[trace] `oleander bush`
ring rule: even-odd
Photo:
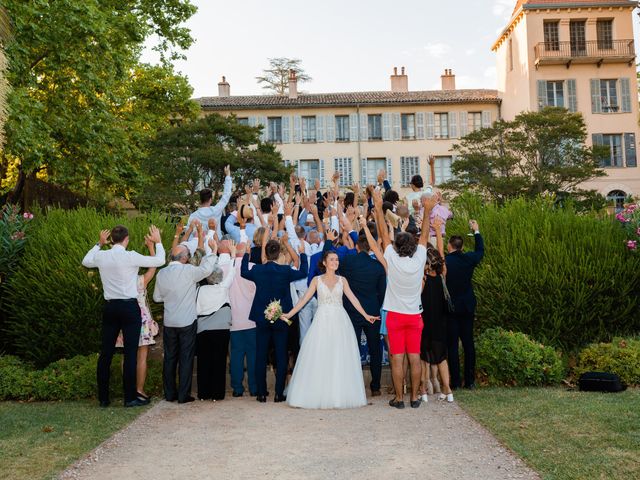
[[[4,302],[8,317],[2,333],[8,337],[9,351],[41,368],[61,358],[70,358],[77,355],[85,355],[99,351],[103,294],[99,272],[95,269],[87,269],[80,264],[84,256],[97,241],[100,230],[120,224],[126,225],[130,233],[129,249],[148,254],[144,242],[144,236],[152,223],[161,228],[164,248],[169,249],[173,236],[174,228],[166,216],[155,213],[130,218],[102,213],[88,207],[75,210],[52,209],[34,219],[29,240],[25,246],[20,266],[10,277],[5,289]],[[150,302],[155,318],[161,313],[161,306]],[[153,291],[154,282],[149,285],[149,292]]]
[[[46,401],[73,400],[96,397],[97,393],[96,378],[96,371],[98,355],[93,354],[86,356],[76,356],[72,358],[57,361],[40,370],[14,356],[0,356],[0,400]],[[159,395],[162,390],[162,367],[161,362],[149,358],[147,379],[145,389],[148,394]],[[111,369],[110,390],[112,398],[122,397],[122,383],[121,354],[114,356]]]
[[[477,368],[480,380],[493,386],[537,386],[557,384],[564,378],[565,371],[561,357],[552,347],[545,346],[533,340],[525,334],[518,332],[508,331],[501,328],[492,328],[485,331],[477,338]]]
[[[609,343],[595,343],[588,346],[582,350],[578,356],[578,361],[574,371],[576,378],[583,373],[590,371],[596,371],[614,373],[618,375],[627,385],[640,386],[640,338],[624,338],[616,337]]]
[[[517,199],[500,206],[484,203],[476,197],[461,195],[453,201],[454,218],[447,224],[447,235],[469,233],[468,219],[477,218],[485,243],[485,258],[475,272],[474,287],[478,299],[477,326],[479,331],[494,327],[523,332],[546,344],[572,352],[592,342],[609,341],[616,336],[633,336],[640,332],[640,258],[628,250],[625,231],[614,217],[601,213],[577,213],[570,203],[560,207],[551,198],[528,201]],[[474,248],[474,238],[464,237],[466,250]]]

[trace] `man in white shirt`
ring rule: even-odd
[[[156,246],[155,256],[144,256],[136,252],[126,250],[129,242],[128,228],[119,225],[110,230],[101,231],[99,241],[86,255],[82,261],[82,265],[88,268],[98,268],[103,286],[105,304],[103,313],[102,334],[102,343],[97,368],[98,394],[100,406],[106,408],[109,404],[109,382],[111,362],[115,351],[115,345],[119,332],[123,332],[124,356],[123,374],[124,392],[124,401],[126,408],[148,404],[149,400],[136,396],[136,385],[137,353],[141,327],[141,314],[137,299],[137,281],[139,267],[158,267],[164,264],[165,252],[161,242],[160,231],[154,226],[150,226],[148,239],[154,242]],[[100,248],[107,244],[110,235],[113,247],[107,251]]]
[[[172,250],[169,265],[161,270],[157,275],[153,296],[155,302],[164,302],[163,346],[164,350],[163,379],[164,395],[166,400],[187,403],[195,400],[191,395],[192,375],[196,344],[197,324],[196,304],[198,283],[213,272],[217,259],[217,243],[210,238],[209,245],[212,253],[204,257],[199,267],[189,264],[190,252],[186,246],[178,245]],[[176,372],[178,372],[179,383],[176,389]]]
[[[211,218],[215,219],[218,240],[222,236],[221,227],[221,218],[225,208],[229,202],[232,192],[232,182],[230,166],[228,164],[224,169],[225,178],[223,194],[219,201],[215,206],[211,206],[213,195],[211,189],[204,189],[200,191],[200,207],[189,216],[188,223],[190,224],[195,219],[199,220],[205,229],[205,234],[208,228],[208,220]]]

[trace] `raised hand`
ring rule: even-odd
[[[418,211],[420,208],[420,201],[417,199],[413,199],[412,202],[412,207],[414,211]]]
[[[284,213],[285,217],[288,216],[292,216],[294,208],[294,206],[292,202],[286,202],[284,206]]]
[[[365,215],[360,215],[358,218],[358,222],[361,229],[365,229],[368,228],[367,223],[367,219],[363,216]]]
[[[160,230],[154,225],[151,225],[149,229],[149,236],[151,240],[155,243],[162,243],[161,234]]]
[[[436,195],[434,195],[430,197],[422,197],[421,200],[422,205],[425,210],[430,212],[435,206],[437,204],[437,200]]]
[[[477,232],[475,231],[479,231],[479,226],[477,221],[475,220],[470,220],[469,223],[469,225],[472,231]]]
[[[209,218],[208,223],[208,229],[211,230],[216,230],[216,222],[214,218]]]
[[[386,170],[384,169],[380,169],[377,174],[377,180],[379,184],[382,184],[386,178],[387,176]]]
[[[298,248],[298,254],[302,254],[305,253],[305,247],[304,242],[302,239],[299,243]]]
[[[402,231],[405,232],[409,224],[410,220],[408,217],[402,221],[401,228]]]
[[[315,179],[314,182],[314,189],[319,192],[321,184],[319,179]]]
[[[286,245],[289,239],[287,232],[286,233],[286,230],[280,238],[281,241],[283,245]]]
[[[110,230],[106,229],[102,230],[99,235],[99,243],[101,247],[108,243],[108,239],[110,235]]]
[[[212,254],[216,254],[218,249],[218,246],[216,241],[212,238],[208,240],[208,245],[211,250]]]
[[[338,234],[336,230],[335,229],[331,229],[327,231],[326,235],[328,240],[333,242],[334,241],[338,238]]]
[[[373,193],[373,202],[375,207],[378,208],[382,208],[383,200],[382,193],[378,190],[374,190]]]
[[[225,177],[231,175],[231,172],[230,165],[226,165],[224,168],[224,173]]]
[[[260,179],[257,178],[253,180],[252,184],[254,193],[258,193],[260,189]]]
[[[306,192],[306,179],[303,177],[299,177],[298,179],[301,191],[302,192]]]
[[[228,246],[230,251],[230,255],[232,259],[236,257],[237,247],[237,245],[235,241],[231,240],[228,241]]]

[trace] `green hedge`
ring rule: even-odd
[[[52,401],[57,400],[73,400],[96,397],[97,391],[96,380],[97,354],[85,356],[76,356],[72,358],[57,361],[40,370],[36,370],[28,364],[13,356],[0,356],[0,400]],[[147,380],[145,386],[146,392],[151,395],[159,395],[162,391],[162,366],[161,362],[149,359]],[[122,398],[122,382],[121,355],[114,356],[111,369],[110,390],[112,398]]]
[[[130,248],[146,254],[144,237],[151,222],[161,228],[164,246],[167,250],[173,238],[174,228],[165,215],[153,214],[129,218],[99,213],[92,209],[65,210],[53,209],[37,217],[33,222],[30,238],[26,245],[20,266],[11,277],[8,282],[4,300],[8,315],[4,333],[8,336],[10,352],[41,367],[59,359],[98,352],[103,301],[101,280],[97,269],[86,269],[81,264],[83,257],[97,241],[100,230],[120,224],[127,226],[130,232]],[[161,313],[161,305],[151,304],[155,318]],[[152,293],[153,283],[148,287]]]
[[[464,236],[469,232],[468,219],[477,218],[485,243],[485,257],[474,276],[475,293],[478,299],[477,326],[480,331],[497,326],[526,333],[546,344],[574,352],[594,341],[608,341],[615,336],[632,336],[640,332],[640,256],[631,254],[626,247],[625,233],[615,218],[604,215],[576,213],[570,205],[560,208],[555,206],[552,200],[540,199],[536,201],[514,200],[501,207],[481,202],[477,198],[463,195],[453,201],[454,218],[447,225],[447,235],[459,234]],[[473,238],[465,237],[465,249],[473,249]]]
[[[562,360],[558,354],[553,348],[545,346],[530,339],[526,334],[496,328],[487,330],[477,338],[477,368],[480,380],[490,385],[501,386],[536,386],[558,384],[564,377],[564,369]]]
[[[627,385],[640,386],[640,338],[616,338],[610,343],[599,343],[590,345],[581,351],[578,357],[577,365],[574,369],[574,373],[577,379],[582,373],[590,371],[608,372],[618,374]]]

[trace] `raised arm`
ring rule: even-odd
[[[149,267],[143,276],[144,287],[146,288],[155,275],[157,268],[155,267]],[[145,243],[148,249],[151,256],[155,256],[155,244],[148,234],[145,238]]]
[[[484,255],[484,242],[479,230],[478,222],[472,219],[469,223],[471,229],[473,230],[475,239],[475,247],[474,252],[468,252],[466,255],[471,257],[476,265],[480,263]]]
[[[225,179],[223,193],[220,199],[216,205],[212,208],[212,212],[214,216],[220,216],[227,205],[231,197],[232,191],[232,181],[230,165],[226,165],[224,169]]]
[[[134,261],[132,262],[135,266],[142,267],[157,267],[162,266],[165,262],[165,251],[162,245],[160,231],[155,225],[151,225],[149,229],[149,234],[150,240],[154,242],[156,251],[154,256],[145,256],[135,252],[129,252],[130,258]]]
[[[435,158],[432,154],[428,157],[428,161],[430,168],[430,180],[429,182],[432,187],[435,188]]]
[[[381,317],[370,315],[364,310],[359,301],[351,289],[346,278],[342,277],[341,276],[343,284],[344,294],[347,297],[354,307],[368,322],[373,323]]]
[[[376,220],[376,224],[378,229],[378,233],[382,241],[383,251],[391,244],[391,242],[386,224],[382,210],[382,196],[380,191],[376,190],[373,192],[374,208],[374,212]]]
[[[418,244],[426,247],[429,238],[430,226],[430,215],[432,210],[436,203],[435,195],[429,197],[422,197],[421,201],[424,210],[423,215],[422,224],[422,228]]]
[[[245,254],[242,259],[241,268],[241,277],[251,281],[254,281],[254,277],[253,270],[249,268],[249,261],[250,257],[249,253],[245,253]]]
[[[180,220],[176,227],[175,235],[174,235],[171,247],[172,251],[179,243],[184,230],[184,226]],[[190,236],[191,228],[192,228],[190,225],[189,234]]]
[[[95,255],[101,248],[104,245],[108,242],[108,238],[110,234],[110,230],[105,229],[100,232],[98,244],[91,248],[91,249],[85,256],[82,261],[82,265],[88,268],[96,268],[97,266],[95,262]]]
[[[368,227],[366,217],[362,216],[359,218],[361,228],[363,229],[369,245],[370,249],[374,254],[376,258],[381,264],[384,268],[386,273],[387,269],[387,263],[382,251],[380,249],[377,242],[373,237],[369,228]]]
[[[282,314],[282,318],[289,320],[305,306],[308,301],[312,298],[316,291],[317,287],[317,277],[314,277],[310,284],[308,289],[304,296],[302,297],[291,311]]]

